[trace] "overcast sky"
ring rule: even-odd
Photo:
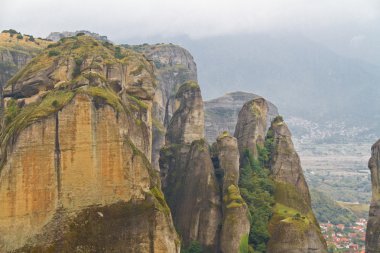
[[[186,35],[193,39],[219,35],[259,32],[266,32],[275,33],[279,31],[299,32],[311,38],[325,43],[338,50],[352,50],[361,54],[370,54],[380,43],[380,0],[228,0],[83,0],[0,0],[0,29],[13,28],[24,33],[45,37],[52,31],[72,31],[84,29],[106,35],[113,41],[120,43],[127,43],[128,39],[154,37],[169,37]]]

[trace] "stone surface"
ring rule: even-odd
[[[318,223],[312,210],[311,205],[309,189],[305,180],[299,158],[294,148],[291,138],[291,134],[287,126],[281,117],[277,117],[273,120],[267,135],[273,142],[270,153],[270,167],[271,173],[276,185],[275,190],[275,205],[273,214],[269,224],[269,229],[271,237],[268,243],[267,253],[273,253],[287,252],[292,253],[327,252],[327,246],[322,234]]]
[[[116,59],[116,49],[112,46],[106,47],[91,37],[82,36],[68,39],[54,46],[60,55],[50,55],[48,49],[31,61],[11,83],[13,94],[22,91],[23,87],[34,86],[39,93],[17,99],[24,102],[18,115],[13,116],[1,132],[0,202],[4,204],[0,210],[0,252],[117,252],[179,252],[180,242],[172,222],[171,214],[160,188],[159,174],[150,166],[151,148],[151,107],[155,88],[151,65],[143,56],[132,51],[121,51],[123,59]],[[40,82],[32,83],[40,77],[49,77],[48,81],[42,78]],[[81,64],[76,63],[79,56],[82,60]]]
[[[129,48],[142,53],[155,65],[155,73],[157,80],[157,87],[153,101],[152,115],[153,123],[152,160],[152,164],[155,169],[159,170],[159,166],[158,162],[160,149],[164,146],[166,130],[169,124],[171,118],[175,110],[175,95],[179,87],[184,83],[191,80],[193,81],[197,81],[197,70],[196,65],[192,56],[187,50],[179,46],[171,44],[159,44],[151,45],[146,44],[133,46],[125,45],[126,48]]]
[[[198,241],[206,251],[217,252],[219,245],[219,232],[221,220],[221,201],[219,185],[216,178],[207,142],[204,139],[204,128],[203,105],[199,87],[195,82],[187,82],[180,87],[176,95],[178,102],[178,106],[170,122],[166,136],[166,145],[161,149],[160,156],[160,170],[164,193],[173,216],[174,224],[186,248],[192,241]]]
[[[190,81],[183,84],[179,89],[176,96],[178,107],[169,124],[166,136],[166,144],[175,143],[191,143],[195,140],[204,139],[204,116],[203,103],[201,95],[200,89],[197,83]]]
[[[267,127],[268,105],[265,99],[261,98],[256,98],[246,103],[245,103],[241,110],[240,110],[235,130],[234,136],[238,141],[238,145],[240,154],[242,155],[245,149],[250,150],[255,158],[259,157],[258,156],[257,145],[262,146],[264,145],[265,138]]]
[[[371,253],[380,252],[380,172],[380,139],[372,146],[372,153],[368,165],[371,172],[372,192],[372,198],[370,207],[369,216],[366,233],[366,252]]]
[[[210,143],[214,141],[223,131],[227,131],[232,134],[234,133],[238,117],[239,112],[245,103],[260,96],[251,93],[241,92],[232,92],[220,97],[215,99],[209,100],[204,102],[205,112],[205,130],[206,138]],[[267,128],[269,128],[272,120],[278,115],[278,111],[276,106],[267,100],[268,107]]]
[[[245,243],[248,248],[248,237],[250,229],[250,225],[248,207],[240,195],[238,186],[239,176],[239,154],[237,140],[227,133],[224,133],[217,138],[217,148],[219,167],[224,171],[223,184],[223,214],[222,227],[220,235],[220,252],[227,253],[239,252],[241,246]]]

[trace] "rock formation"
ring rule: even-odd
[[[366,241],[366,253],[376,253],[380,251],[380,172],[379,174],[380,168],[380,139],[372,146],[372,152],[370,160],[368,165],[371,172],[372,190],[372,198],[370,207],[368,223],[367,222]]]
[[[255,158],[258,156],[257,145],[262,146],[264,145],[265,138],[267,126],[266,126],[268,114],[268,105],[265,99],[261,98],[256,98],[246,103],[245,103],[239,114],[236,126],[234,135],[238,142],[239,151],[242,156],[245,149],[250,150]]]
[[[0,167],[0,245],[0,252],[116,252],[179,252],[180,243],[173,225],[170,212],[160,188],[160,180],[156,171],[152,169],[149,161],[151,156],[151,109],[155,86],[153,66],[140,54],[104,43],[87,36],[78,36],[62,40],[42,52],[9,81],[5,93],[7,98],[6,121],[0,135],[1,160]]]
[[[169,206],[172,212],[174,223],[177,230],[182,239],[184,245],[188,246],[191,241],[198,241],[207,251],[216,252],[219,246],[219,233],[221,217],[221,208],[219,186],[214,172],[214,168],[211,160],[208,145],[204,138],[204,123],[203,104],[199,86],[194,82],[187,82],[179,88],[176,97],[179,104],[178,110],[176,110],[170,122],[166,136],[166,146],[161,150],[160,161],[161,175],[163,183],[163,189]]]
[[[142,53],[151,61],[154,63],[155,69],[155,73],[157,80],[157,88],[153,102],[152,115],[153,123],[152,164],[155,169],[159,170],[159,166],[158,162],[160,149],[164,146],[166,130],[173,114],[176,109],[175,104],[175,96],[178,89],[184,82],[191,80],[197,82],[197,70],[196,65],[192,56],[188,51],[176,45],[170,44],[159,44],[151,45],[145,44],[143,45],[135,45],[137,46],[123,45],[126,47]]]
[[[216,147],[217,151],[218,164],[220,169],[223,170],[223,181],[222,185],[223,201],[223,214],[222,227],[220,237],[220,252],[225,253],[241,252],[240,249],[244,247],[248,248],[248,238],[250,227],[248,208],[245,202],[240,195],[238,184],[239,178],[239,152],[236,139],[228,134],[228,132],[224,132],[218,137]]]
[[[244,104],[247,102],[260,97],[260,96],[251,93],[241,92],[232,92],[225,95],[221,97],[204,102],[205,110],[205,130],[206,138],[210,143],[214,141],[223,131],[227,131],[233,133],[235,129],[239,113]],[[272,120],[278,115],[278,111],[276,106],[267,100],[268,107],[267,128],[269,128]]]
[[[272,144],[270,158],[270,165],[271,173],[276,184],[275,195],[276,204],[274,208],[274,212],[269,225],[271,237],[268,243],[268,253],[274,253],[287,252],[291,253],[306,252],[326,252],[327,248],[326,243],[322,235],[317,221],[311,208],[310,193],[306,182],[303,173],[299,158],[294,148],[291,138],[291,133],[282,118],[279,116],[273,120],[267,136]]]
[[[310,196],[307,184],[305,180],[298,155],[295,150],[292,142],[290,132],[282,118],[278,116],[273,120],[271,126],[268,131],[266,125],[268,114],[268,106],[266,101],[262,98],[257,98],[245,103],[239,114],[238,121],[236,126],[235,135],[238,141],[239,150],[241,155],[247,149],[252,152],[254,158],[258,159],[258,147],[264,148],[264,142],[270,157],[268,166],[275,184],[275,195],[274,193],[275,204],[272,217],[269,223],[269,230],[271,237],[267,245],[267,252],[272,253],[288,252],[292,253],[307,252],[326,252],[326,244],[323,238],[318,224],[311,209]]]
[[[78,34],[82,34],[82,33],[88,36],[90,36],[98,40],[108,42],[112,42],[108,40],[107,36],[101,35],[85,30],[78,30],[80,31],[72,32],[67,32],[69,31],[61,32],[51,32],[47,37],[48,40],[53,40],[51,41],[57,42],[62,39],[64,38],[76,36]]]
[[[40,53],[42,49],[46,48],[51,42],[44,40],[35,38],[29,35],[22,35],[13,30],[8,31],[4,31],[0,33],[0,87],[4,84],[19,70],[23,67],[35,56]]]

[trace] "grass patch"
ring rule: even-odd
[[[87,94],[93,97],[99,97],[103,99],[108,104],[113,107],[116,111],[121,112],[126,112],[128,111],[124,105],[123,107],[123,104],[119,96],[109,88],[95,87],[86,87],[78,90],[79,93]]]
[[[29,126],[33,123],[58,111],[71,101],[75,93],[70,91],[54,91],[43,97],[41,101],[27,106],[19,111],[19,112],[5,127],[4,131],[1,132],[0,137],[0,143],[2,150],[6,150],[11,143],[10,143],[15,137],[19,135],[21,131]],[[2,164],[4,163],[5,159],[3,159]]]

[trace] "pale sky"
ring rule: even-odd
[[[380,49],[380,7],[380,0],[0,0],[0,30],[12,28],[24,33],[42,37],[46,37],[51,31],[64,31],[89,30],[107,36],[113,41],[119,43],[128,43],[128,39],[139,38],[186,36],[195,39],[219,35],[225,35],[258,32],[265,32],[272,33],[288,31],[301,33],[316,41],[324,43],[337,50],[350,51],[370,57],[371,53]]]

